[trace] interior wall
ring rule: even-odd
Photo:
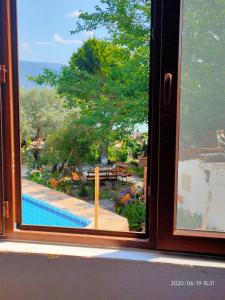
[[[66,299],[79,300],[115,300],[119,299],[136,300],[154,299],[159,300],[168,299],[197,300],[206,299],[224,300],[225,290],[225,270],[212,268],[198,267],[177,266],[170,264],[138,262],[98,258],[79,258],[67,256],[49,256],[33,254],[24,254],[0,253],[0,300],[37,300],[41,299],[52,300],[62,300]],[[204,286],[199,287],[183,286],[171,286],[171,281],[182,281],[214,281],[214,287]]]

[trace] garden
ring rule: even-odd
[[[81,32],[95,30],[100,26],[107,28],[107,34],[105,38],[90,37],[75,50],[67,64],[61,67],[60,71],[55,71],[46,67],[38,76],[29,76],[29,80],[37,85],[35,89],[21,89],[20,93],[21,115],[21,132],[22,174],[24,178],[37,183],[90,203],[94,203],[95,193],[94,170],[96,166],[100,166],[100,206],[128,219],[130,231],[145,231],[146,206],[144,174],[147,166],[149,100],[150,8],[150,1],[115,1],[113,6],[110,1],[99,1],[93,13],[81,12],[77,18],[75,28],[71,28],[71,34],[75,35]]]
[[[26,141],[22,148],[23,170],[23,174],[24,178],[47,187],[95,205],[95,185],[94,170],[95,166],[99,166],[101,171],[100,176],[100,206],[110,211],[127,218],[130,231],[144,231],[145,225],[146,209],[146,205],[144,197],[144,166],[140,166],[139,160],[142,161],[142,157],[146,157],[146,152],[147,134],[140,134],[137,136],[132,136],[129,142],[119,147],[118,143],[110,146],[107,160],[100,157],[96,151],[95,147],[91,147],[84,152],[82,150],[87,143],[85,139],[85,145],[80,144],[79,140],[74,139],[73,147],[66,159],[61,159],[60,153],[65,150],[64,147],[60,148],[59,143],[57,148],[52,144],[47,144],[48,140],[44,142],[41,138],[33,141]],[[65,134],[57,138],[57,142],[60,138],[67,139]],[[55,150],[60,157],[56,157]],[[65,140],[65,144],[69,143]]]

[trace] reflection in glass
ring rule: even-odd
[[[193,0],[189,1],[184,1],[184,14],[182,38],[181,94],[180,115],[180,141],[178,175],[177,218],[177,229],[187,229],[225,232],[225,138],[224,134],[225,126],[225,105],[224,88],[225,68],[224,64],[225,56],[224,1],[206,1]]]

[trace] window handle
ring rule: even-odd
[[[173,77],[171,73],[165,73],[164,80],[164,105],[170,105],[171,99],[171,95],[172,81]]]
[[[2,83],[6,83],[6,71],[7,73],[6,66],[4,65],[0,65],[0,85]]]

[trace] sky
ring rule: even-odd
[[[22,0],[18,0],[18,22],[19,56],[20,60],[39,62],[46,62],[66,64],[75,50],[88,38],[95,36],[98,38],[102,38],[107,35],[105,29],[100,29],[95,32],[83,32],[71,36],[70,31],[74,29],[76,21],[80,11],[86,11],[90,12],[94,11],[94,6],[99,4],[99,0]]]

